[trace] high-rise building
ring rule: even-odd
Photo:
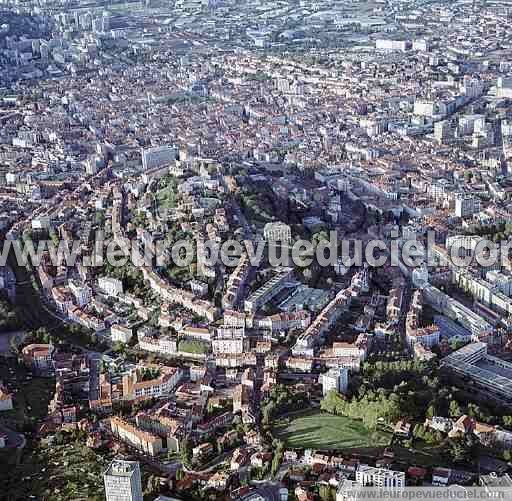
[[[337,368],[332,368],[326,373],[321,376],[322,387],[324,396],[331,390],[335,390],[340,393],[346,393],[348,388],[348,369],[343,367]]]
[[[141,477],[140,467],[138,462],[119,460],[114,460],[110,465],[104,474],[104,483],[105,487],[106,501],[143,501]]]
[[[102,32],[106,33],[107,32],[110,30],[110,17],[109,13],[105,11],[102,16]]]
[[[103,22],[102,18],[94,18],[92,22],[92,26],[93,32],[97,33],[101,33],[103,30]]]
[[[452,138],[453,134],[452,133],[452,129],[451,125],[449,121],[441,121],[434,124],[434,136],[437,142],[441,144],[445,143]]]
[[[480,211],[481,206],[479,198],[468,193],[458,193],[455,197],[455,216],[463,218],[471,215],[475,213]]]
[[[162,146],[158,147],[146,149],[142,149],[141,153],[143,169],[146,170],[165,166],[178,158],[178,151],[176,147],[168,146]]]
[[[508,77],[499,77],[497,81],[497,85],[496,94],[498,98],[508,98],[512,97],[512,78]]]

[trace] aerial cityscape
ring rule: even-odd
[[[512,1],[497,0],[0,0],[0,501],[350,501],[362,499],[440,499],[512,499]]]

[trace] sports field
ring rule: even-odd
[[[384,431],[372,431],[366,428],[361,421],[317,411],[307,411],[286,416],[273,428],[273,435],[285,442],[286,446],[293,448],[310,448],[318,450],[339,449],[370,449],[389,445],[391,438],[391,434]]]

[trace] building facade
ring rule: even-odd
[[[138,462],[114,460],[110,465],[104,475],[104,480],[106,501],[143,501],[141,477],[140,467]]]

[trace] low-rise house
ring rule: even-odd
[[[244,437],[245,442],[249,445],[256,447],[261,445],[263,442],[263,440],[261,436],[257,431],[253,430],[250,430]]]
[[[299,482],[304,481],[305,477],[305,473],[303,468],[299,467],[291,467],[289,471],[289,479],[294,482]]]
[[[475,422],[473,433],[479,440],[483,445],[490,446],[494,444],[496,435],[496,431],[495,426],[490,425],[483,423]]]
[[[394,434],[397,436],[405,438],[410,438],[411,436],[412,427],[411,423],[404,419],[400,419],[395,425],[394,430]]]
[[[250,408],[252,392],[250,388],[245,385],[241,384],[236,386],[233,392],[233,413],[242,412],[247,412]]]
[[[194,458],[202,458],[212,453],[213,453],[214,449],[211,443],[207,442],[205,442],[193,448],[192,452]]]
[[[447,468],[442,468],[438,467],[432,469],[432,485],[437,486],[445,486],[457,484],[463,485],[467,485],[473,480],[474,474],[466,471]]]
[[[259,468],[262,468],[269,464],[272,459],[272,453],[270,452],[264,453],[266,452],[255,452],[251,457],[251,466]]]
[[[230,430],[224,434],[218,441],[222,448],[225,449],[230,447],[238,441],[238,434],[236,430]]]
[[[217,472],[208,480],[207,487],[218,490],[225,490],[227,487],[229,482],[230,476],[227,472]]]
[[[8,411],[13,409],[13,405],[12,394],[8,393],[7,389],[5,388],[0,384],[0,411]]]
[[[452,429],[449,433],[449,437],[453,438],[475,432],[476,421],[472,418],[466,415],[463,415],[455,422]]]
[[[22,357],[25,364],[26,365],[33,370],[44,371],[53,368],[52,356],[54,351],[53,345],[49,344],[32,344],[22,348]]]
[[[431,418],[425,420],[424,426],[443,433],[448,433],[452,430],[453,426],[453,421],[448,418],[438,416],[434,416]]]
[[[234,452],[230,463],[230,467],[232,471],[237,471],[241,468],[249,463],[249,455],[246,450],[241,448],[237,448]]]
[[[315,498],[314,494],[308,491],[302,486],[297,486],[295,490],[295,495],[298,501],[313,501],[316,499]]]
[[[285,450],[283,456],[283,462],[292,463],[297,462],[298,460],[298,454],[296,451],[292,450]]]
[[[416,484],[422,484],[428,473],[426,469],[421,467],[416,466],[412,466],[408,468],[407,473],[408,477],[412,479]]]
[[[310,456],[309,457],[309,463],[312,467],[316,464],[318,464],[326,466],[330,464],[330,457],[327,455],[322,454],[318,453],[315,453]]]
[[[234,416],[233,412],[229,411],[221,414],[201,423],[197,424],[196,430],[199,434],[203,435],[207,435],[213,432],[217,429],[222,428],[228,426],[233,422]]]
[[[89,434],[86,441],[86,446],[92,449],[97,449],[101,447],[103,445],[103,441],[100,432],[94,432],[90,434]]]

